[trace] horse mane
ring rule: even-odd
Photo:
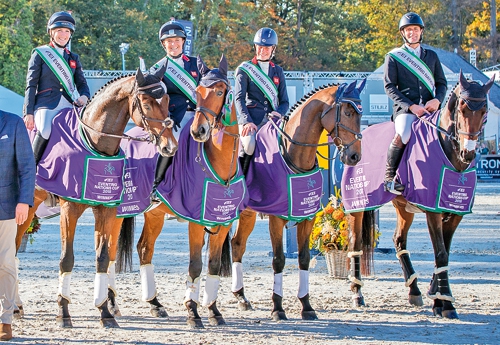
[[[137,74],[135,73],[127,73],[129,74],[119,76],[105,83],[91,98],[88,103],[88,104],[101,93],[105,89],[110,85],[117,81],[131,76],[135,76]]]
[[[335,86],[338,86],[339,84],[332,83],[328,83],[330,84],[322,85],[311,91],[307,94],[305,95],[290,108],[287,114],[287,116],[291,116],[293,112],[303,105],[303,104],[318,92],[327,88]]]
[[[457,82],[453,88],[451,90],[446,98],[444,104],[443,102],[443,106],[447,104],[451,97],[455,92],[458,87],[460,86],[459,82]]]

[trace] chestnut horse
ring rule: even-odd
[[[182,132],[179,143],[179,151],[166,175],[164,183],[171,183],[169,176],[177,183],[184,185],[178,179],[177,170],[170,174],[170,169],[188,165],[187,160],[196,160],[192,170],[181,171],[182,174],[195,174],[198,169],[202,179],[209,179],[218,183],[230,192],[233,181],[240,180],[244,187],[243,178],[238,168],[238,160],[239,136],[235,109],[232,99],[232,94],[227,76],[227,61],[223,55],[217,69],[210,70],[198,56],[198,68],[202,77],[196,90],[197,98],[197,106],[194,118],[190,128],[190,134],[198,148],[198,156],[186,159],[183,152],[186,142],[181,139],[190,139],[185,128]],[[188,226],[190,259],[187,280],[185,305],[188,310],[187,324],[193,328],[204,328],[198,309],[202,266],[202,248],[205,242],[205,234],[209,233],[209,245],[208,273],[206,278],[203,305],[208,307],[210,325],[223,325],[225,322],[216,304],[220,276],[230,274],[229,233],[231,222],[221,222],[213,221],[208,225],[202,221],[181,216],[190,221]],[[158,317],[166,317],[167,313],[157,297],[152,261],[155,243],[164,225],[165,214],[178,215],[175,201],[170,203],[162,199],[163,203],[144,213],[144,226],[137,247],[141,266],[140,270],[143,295],[142,299],[150,303],[151,315]],[[121,236],[117,263],[119,267],[124,267],[123,263],[130,262],[132,238]],[[202,199],[203,187],[199,189],[189,184],[188,189],[195,189],[196,199]],[[210,164],[208,168],[199,164],[204,151]],[[134,226],[127,217],[123,223],[123,230]],[[161,199],[162,183],[157,188]],[[132,231],[124,231],[128,236]],[[212,232],[205,227],[212,227]]]
[[[357,89],[356,83],[328,86],[317,89],[306,96],[291,109],[289,119],[284,121],[282,129],[277,131],[281,142],[280,150],[287,165],[294,173],[306,173],[317,170],[316,153],[321,134],[325,129],[339,150],[341,160],[348,165],[355,165],[361,158],[361,138],[360,129],[362,112],[359,95],[364,86],[364,80]],[[256,209],[259,203],[254,201],[255,207],[250,203],[248,208],[242,212],[234,236],[231,241],[233,266],[232,273],[232,290],[239,302],[239,308],[245,311],[252,308],[244,293],[242,260],[246,247],[247,240],[253,230],[256,220]],[[273,251],[274,286],[272,298],[273,303],[272,318],[276,321],[287,319],[282,303],[282,281],[285,258],[283,248],[283,229],[288,220],[282,214],[276,215],[259,208],[259,212],[269,214],[269,229]],[[313,320],[318,318],[309,301],[309,286],[308,282],[310,257],[309,240],[314,220],[314,209],[310,217],[303,217],[297,224],[298,260],[300,272],[298,296],[302,304],[301,318],[305,320]],[[257,174],[250,182],[250,174],[247,183],[249,189],[250,201],[254,198],[252,188],[254,184],[261,185],[263,179],[269,178],[265,185],[279,185],[281,177],[273,175],[262,177]],[[274,195],[274,198],[291,198],[285,189],[282,195]],[[253,161],[250,166],[249,175],[257,162]],[[273,158],[274,162],[282,159]],[[264,164],[271,164],[264,159]],[[259,130],[260,134],[265,127]]]
[[[113,156],[118,154],[121,140],[129,119],[146,130],[150,135],[150,140],[154,141],[160,154],[171,157],[177,151],[177,143],[172,133],[172,122],[168,115],[168,97],[165,93],[160,81],[166,67],[165,65],[156,75],[143,75],[139,69],[136,75],[117,78],[111,81],[98,91],[86,107],[80,121],[80,130],[94,149],[102,155]],[[73,246],[77,221],[86,209],[92,207],[95,219],[96,281],[95,286],[94,301],[100,312],[102,327],[119,327],[108,307],[108,270],[114,270],[114,266],[110,266],[110,261],[115,261],[109,254],[115,252],[120,226],[114,224],[116,217],[116,207],[107,207],[103,205],[91,205],[72,201],[59,197],[60,210],[61,256],[60,262],[58,298],[59,312],[56,319],[59,327],[72,327],[68,305],[70,301],[70,280],[74,262]],[[38,207],[50,195],[47,191],[37,188],[35,192],[35,205],[30,209],[27,221],[18,227],[16,243],[18,249],[22,236],[28,227]],[[155,97],[162,97],[158,101]]]
[[[428,228],[434,251],[435,267],[428,296],[434,300],[433,309],[434,315],[452,319],[459,318],[453,304],[454,300],[448,280],[448,265],[452,238],[464,214],[469,212],[448,212],[412,206],[406,198],[402,195],[391,196],[397,215],[397,223],[393,238],[397,256],[403,269],[405,284],[409,289],[409,304],[422,307],[423,303],[422,295],[417,285],[417,276],[413,268],[407,248],[407,235],[414,218],[414,212],[425,212]],[[442,109],[437,126],[430,124],[439,134],[437,150],[442,150],[457,173],[473,167],[471,164],[475,157],[475,145],[482,130],[483,122],[488,109],[487,100],[487,94],[494,81],[494,77],[483,86],[474,81],[468,82],[460,72],[459,83],[453,91],[447,103]],[[351,231],[350,253],[351,259],[351,289],[353,293],[353,307],[364,306],[364,299],[361,292],[362,285],[359,261],[362,243],[361,234],[370,229],[366,228],[373,225],[373,210],[361,212],[354,212],[349,214],[349,223]],[[385,160],[375,160],[374,165],[369,169],[375,169],[379,164],[383,171]],[[368,185],[375,184],[374,189],[378,187],[378,182],[382,185],[382,181],[368,181]],[[429,165],[421,162],[421,169],[429,170]],[[429,152],[434,156],[440,152],[431,150],[429,145]],[[439,173],[430,179],[440,179]],[[373,145],[373,142],[365,141],[365,145]],[[346,192],[342,183],[342,193]],[[412,175],[416,176],[418,172],[413,171]],[[420,119],[427,122],[424,117]],[[426,193],[432,194],[431,190]]]

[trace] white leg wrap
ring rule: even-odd
[[[305,296],[309,293],[309,271],[307,270],[299,270],[299,285],[297,298],[301,298]]]
[[[112,290],[113,291],[115,296],[118,296],[116,288],[116,279],[115,281],[116,275],[116,262],[111,260],[108,269],[108,288]]]
[[[220,284],[220,277],[217,275],[207,275],[204,290],[203,303],[202,301],[203,306],[210,306],[217,299],[219,286]]]
[[[193,282],[192,278],[189,275],[186,282],[186,291],[185,298],[184,302],[186,303],[187,301],[191,300],[199,304],[200,284],[200,277],[195,278]]]
[[[59,275],[59,280],[58,295],[59,295],[66,299],[70,303],[71,303],[70,292],[71,272],[60,273]]]
[[[233,262],[232,267],[232,289],[231,287],[232,292],[236,292],[240,290],[240,289],[244,287],[243,282],[243,272],[242,263],[238,262]]]
[[[22,301],[19,294],[19,268],[20,262],[18,257],[16,255],[15,260],[16,274],[15,293],[15,302],[16,306],[22,306]]]
[[[400,256],[404,254],[408,254],[410,257],[410,252],[407,250],[402,250],[398,252],[397,251],[396,256],[399,260],[400,258]]]
[[[154,265],[150,264],[145,265],[141,265],[140,268],[141,283],[142,291],[142,300],[147,302],[153,300],[157,296],[157,292],[155,283],[154,274]]]
[[[356,256],[362,256],[363,252],[364,251],[358,251],[356,252],[348,252],[348,255],[346,255],[350,258]]]
[[[274,281],[273,288],[273,292],[281,297],[283,297],[283,274],[281,273],[277,273],[279,274],[274,274]]]
[[[108,297],[108,274],[106,273],[96,273],[95,277],[94,290],[94,306],[99,307],[107,301]]]
[[[449,271],[449,266],[445,266],[443,267],[435,268],[434,271],[435,274],[438,274],[445,271]]]

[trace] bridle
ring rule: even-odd
[[[126,134],[119,135],[103,132],[95,129],[84,123],[81,118],[83,115],[85,108],[81,110],[81,115],[77,117],[80,124],[84,128],[101,136],[122,139],[154,143],[158,146],[160,143],[160,139],[162,135],[167,128],[172,128],[174,124],[173,120],[169,117],[163,120],[161,120],[145,116],[144,112],[140,104],[138,94],[148,94],[147,90],[160,85],[160,83],[156,83],[141,87],[139,87],[135,81],[132,108],[132,113],[136,107],[137,108],[141,117],[141,122],[145,131],[149,134],[149,138],[130,136]],[[148,122],[156,122],[162,124],[162,129],[158,135],[153,132]]]

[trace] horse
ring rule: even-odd
[[[198,68],[202,77],[196,90],[197,102],[194,119],[189,127],[184,128],[179,139],[179,148],[171,166],[167,171],[164,181],[157,187],[157,194],[163,202],[157,207],[144,213],[144,224],[137,248],[141,265],[140,269],[143,294],[141,298],[150,304],[152,315],[156,317],[166,317],[167,313],[157,298],[152,261],[155,243],[163,227],[166,214],[177,215],[189,221],[188,230],[190,259],[186,287],[186,297],[184,303],[188,311],[187,324],[192,328],[204,328],[198,309],[200,289],[200,277],[202,270],[202,250],[205,240],[205,233],[209,234],[208,274],[206,278],[203,305],[208,307],[210,324],[217,326],[224,325],[225,321],[217,307],[217,292],[221,275],[226,276],[230,270],[229,240],[228,235],[233,218],[237,217],[238,207],[243,201],[233,204],[225,202],[220,208],[231,207],[235,213],[232,217],[227,216],[224,211],[212,219],[206,218],[187,217],[179,208],[193,199],[201,200],[205,188],[192,187],[193,180],[208,180],[213,182],[207,194],[220,191],[220,198],[225,200],[239,189],[241,193],[245,193],[243,177],[239,168],[238,160],[239,136],[235,108],[232,100],[233,96],[227,76],[227,61],[223,55],[217,68],[210,70],[198,56]],[[193,191],[192,195],[171,201],[162,197],[162,190],[168,190],[174,184],[182,187],[185,183]],[[121,235],[117,262],[119,267],[130,261],[132,239]],[[129,218],[123,222],[122,229],[128,229],[134,225]],[[186,147],[188,142],[195,150],[195,154],[188,156]],[[183,176],[192,176],[191,180],[187,182],[182,179]],[[213,206],[210,211],[214,212],[220,206]],[[122,234],[132,234],[127,230],[122,230]],[[209,161],[207,165],[200,164],[205,160]],[[189,162],[193,162],[193,166],[187,167]],[[201,214],[197,209],[196,214]],[[206,228],[211,227],[212,231]]]
[[[396,195],[383,191],[383,174],[385,170],[385,160],[384,155],[389,142],[392,138],[387,130],[373,127],[374,138],[378,145],[367,139],[369,128],[364,132],[363,151],[371,146],[375,148],[372,155],[374,164],[362,161],[357,165],[371,171],[382,172],[371,178],[359,168],[356,180],[364,181],[359,188],[345,188],[352,185],[347,180],[356,175],[349,166],[345,168],[342,183],[342,194],[348,217],[351,239],[350,243],[351,271],[349,277],[351,284],[353,307],[364,307],[364,298],[361,292],[362,283],[359,263],[361,254],[362,234],[374,226],[374,209],[390,201],[396,209],[397,219],[396,227],[393,237],[397,257],[403,270],[405,284],[409,289],[409,304],[416,306],[423,306],[422,295],[417,283],[418,279],[410,259],[410,253],[407,249],[407,236],[416,212],[425,212],[428,228],[434,251],[435,267],[428,294],[434,301],[432,308],[434,315],[450,319],[458,318],[448,278],[450,249],[453,236],[464,214],[470,213],[471,205],[462,205],[458,202],[445,207],[441,202],[439,207],[428,207],[418,192],[405,191],[402,195]],[[425,146],[429,156],[437,157],[442,150],[449,164],[434,164],[438,170],[432,177],[423,174],[431,168],[432,162],[422,163],[423,159],[419,157],[420,162],[418,167],[409,172],[411,168],[402,169],[401,164],[397,173],[414,182],[406,182],[406,190],[413,184],[420,185],[420,180],[436,186],[441,178],[445,179],[451,170],[459,176],[449,185],[459,185],[455,191],[446,190],[448,194],[459,193],[464,201],[472,202],[476,178],[472,163],[475,157],[475,145],[481,132],[487,111],[487,94],[494,81],[494,75],[484,86],[475,81],[467,81],[460,71],[459,82],[453,90],[446,104],[440,112],[438,119],[435,123],[423,116],[418,126],[428,128],[427,132],[433,134],[433,141],[425,141],[425,132],[417,132],[415,124],[412,136],[416,141],[424,143],[415,146]],[[419,187],[425,195],[433,195],[431,202],[435,203],[436,192],[426,188]],[[473,194],[465,196],[464,191],[468,188]],[[409,146],[405,150],[412,149],[412,156],[417,151]],[[473,187],[469,188],[466,179],[473,183]],[[401,160],[406,163],[409,154]],[[389,127],[393,128],[392,123],[388,122]],[[443,188],[447,188],[443,181]]]
[[[302,305],[301,317],[305,320],[315,320],[318,316],[309,301],[309,286],[308,282],[310,257],[309,242],[315,215],[319,208],[323,182],[317,167],[316,152],[322,131],[326,130],[334,145],[339,149],[341,161],[348,165],[355,165],[361,158],[361,137],[360,130],[362,109],[359,97],[366,81],[363,81],[358,88],[355,81],[349,85],[345,84],[323,86],[314,90],[293,106],[286,118],[275,123],[273,118],[259,130],[255,157],[251,164],[246,178],[250,196],[248,207],[242,212],[231,242],[232,254],[232,291],[238,302],[240,310],[249,310],[253,307],[244,294],[242,259],[246,248],[247,240],[255,225],[257,212],[269,214],[269,229],[273,251],[272,263],[274,272],[274,278],[272,320],[278,321],[287,319],[282,303],[282,274],[285,264],[285,258],[283,248],[283,228],[289,219],[297,222],[298,261],[300,270],[299,279],[299,299]],[[286,206],[289,200],[293,200],[296,196],[289,196],[286,184],[280,189],[276,189],[287,179],[295,175],[309,176],[305,182],[309,185],[305,189],[307,197],[297,199],[308,206],[307,212],[296,218],[291,216],[291,211],[287,214]],[[279,148],[274,151],[273,158],[265,159],[271,154],[264,150],[259,151],[259,142],[270,132],[271,141],[275,141],[278,135]],[[272,209],[274,205],[263,205],[270,200],[273,204],[277,198],[283,200],[285,207],[281,213]],[[287,176],[277,176],[275,166],[284,162]],[[259,171],[259,167],[268,168],[269,173],[264,175]],[[319,173],[320,179],[312,181],[312,173]],[[310,182],[317,182],[313,193],[311,187]],[[266,196],[266,189],[272,194]]]
[[[146,130],[160,153],[165,156],[173,156],[177,149],[177,143],[172,133],[173,122],[168,116],[168,106],[169,98],[166,94],[160,81],[166,66],[154,74],[143,75],[139,69],[135,75],[116,78],[102,87],[90,101],[81,114],[69,114],[70,121],[77,122],[82,138],[86,138],[89,146],[102,157],[114,157],[118,155],[120,142],[129,119]],[[58,326],[68,328],[73,326],[68,306],[70,302],[70,280],[74,262],[73,246],[77,221],[87,208],[92,207],[95,219],[96,274],[95,281],[94,301],[101,314],[100,322],[103,327],[120,327],[108,307],[108,271],[116,269],[109,262],[114,260],[110,255],[117,243],[120,227],[115,226],[116,208],[97,203],[81,203],[60,196],[61,257],[60,262],[58,300],[59,311],[56,318]],[[38,207],[51,194],[37,186],[34,205],[30,210],[27,221],[18,227],[15,245],[19,248],[22,236],[30,224]],[[38,168],[38,176],[42,165],[50,152],[45,152]],[[131,136],[126,139],[136,139]]]

